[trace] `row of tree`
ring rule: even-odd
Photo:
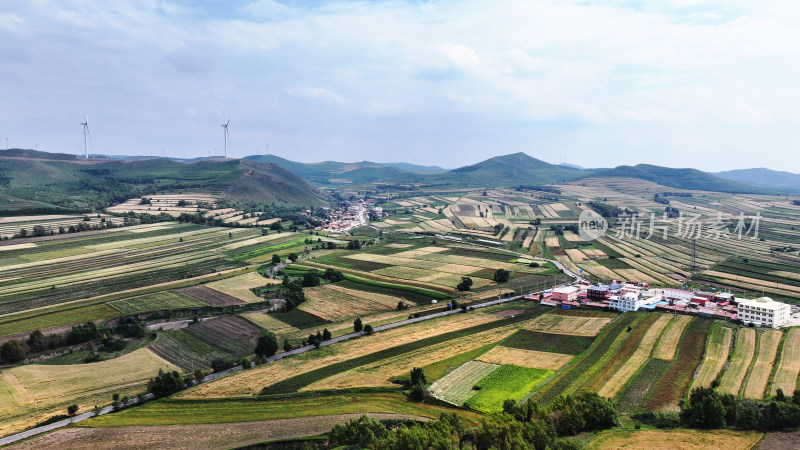
[[[442,414],[438,420],[422,422],[401,423],[397,426],[388,427],[379,421],[365,416],[350,421],[344,425],[335,425],[329,434],[330,447],[349,446],[359,448],[403,450],[425,448],[445,449],[454,448],[503,449],[572,449],[581,447],[576,443],[564,440],[558,437],[575,435],[585,431],[595,431],[610,428],[617,424],[617,416],[613,404],[595,393],[588,392],[573,396],[561,397],[545,408],[531,402],[519,406],[511,399],[504,404],[504,412],[484,418],[480,427],[475,428],[467,425],[455,414]]]
[[[74,326],[69,332],[57,334],[44,335],[40,330],[36,330],[30,333],[28,339],[24,340],[10,340],[5,342],[0,348],[0,359],[9,363],[13,363],[21,361],[30,353],[35,353],[58,348],[66,346],[79,344],[97,339],[102,336],[102,330],[97,327],[93,322],[86,322],[86,323]]]

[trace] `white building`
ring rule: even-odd
[[[621,296],[610,296],[609,309],[623,312],[636,311],[640,308],[649,302],[637,294],[627,293]]]
[[[775,301],[767,297],[762,297],[754,300],[744,299],[738,299],[738,317],[745,325],[752,324],[759,326],[776,328],[785,324],[790,319],[791,309],[791,305],[784,303]]]

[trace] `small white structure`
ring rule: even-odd
[[[648,303],[648,301],[644,299],[639,295],[632,293],[627,293],[621,296],[610,296],[609,309],[624,312],[637,311],[639,308]]]
[[[754,300],[748,299],[738,299],[738,317],[746,325],[752,324],[758,326],[777,328],[788,322],[791,316],[791,305],[784,303],[775,301],[768,297],[762,297]]]

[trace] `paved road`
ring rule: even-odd
[[[94,412],[86,412],[64,420],[15,434],[0,438],[0,446],[6,445],[63,427],[95,417]],[[462,309],[448,310],[424,316],[381,325],[374,328],[374,332],[379,332],[423,321],[460,313]],[[312,344],[266,358],[270,363],[294,355],[295,355],[316,349]],[[325,346],[367,335],[363,331],[355,332],[333,338],[327,341],[322,342],[320,346]],[[516,300],[523,296],[515,296],[491,301],[469,306],[473,309],[483,308]],[[201,382],[207,382],[243,370],[242,365],[233,368],[206,376]],[[107,406],[99,410],[98,416],[113,412],[112,406]],[[132,406],[138,403],[138,399],[131,399],[126,406]],[[144,399],[149,400],[153,398],[153,394],[147,394]]]
[[[91,418],[96,415],[92,412],[87,412],[52,424],[36,428],[19,433],[0,438],[0,446],[5,445]],[[374,327],[374,332],[379,332],[423,321],[460,313],[461,309],[455,309],[382,325]],[[466,244],[498,250],[514,255],[546,261],[552,263],[567,275],[572,277],[579,281],[586,281],[581,277],[575,274],[558,261],[529,255],[508,250],[484,245],[464,242]],[[312,344],[266,358],[270,362],[316,349]],[[363,336],[367,333],[363,332],[351,333],[333,338],[327,341],[322,342],[321,347]],[[206,376],[201,382],[207,382],[243,370],[242,365],[233,368]],[[483,308],[519,299],[522,295],[495,300],[469,306],[473,309]],[[113,412],[111,405],[101,409],[97,415],[101,415]],[[127,405],[131,406],[137,404],[138,399],[132,399]],[[144,397],[148,400],[153,398],[153,394],[148,394]]]

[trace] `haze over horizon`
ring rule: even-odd
[[[406,162],[452,168],[519,151],[551,163],[567,162],[585,167],[609,167],[642,163],[716,171],[757,167],[800,173],[800,157],[793,147],[800,136],[800,91],[794,85],[800,73],[799,5],[786,1],[745,2],[739,1],[668,0],[655,5],[615,0],[595,1],[477,2],[237,1],[224,3],[183,1],[96,3],[77,0],[8,3],[0,14],[0,55],[6,65],[0,75],[0,145],[64,153],[83,154],[82,118],[88,114],[94,153],[167,156],[189,158],[223,154],[222,108],[230,118],[231,158],[264,153],[267,142],[270,153],[299,162],[344,161]]]

